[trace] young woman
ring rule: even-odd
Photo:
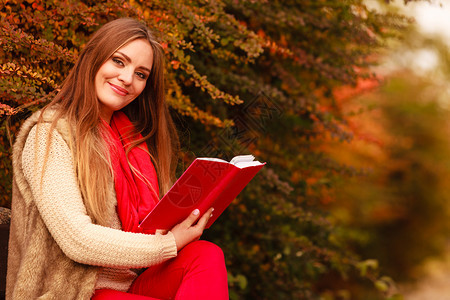
[[[213,207],[201,217],[197,209],[184,221],[167,232],[144,232],[138,225],[159,199],[171,187],[176,162],[177,136],[164,99],[163,51],[144,24],[131,19],[118,19],[107,24],[97,31],[86,45],[56,98],[42,110],[25,121],[16,140],[13,151],[14,178],[11,229],[9,250],[6,299],[228,299],[227,277],[223,254],[217,246],[205,241],[198,241],[212,213]]]

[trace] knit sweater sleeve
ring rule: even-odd
[[[175,239],[172,233],[151,235],[127,232],[94,224],[87,214],[78,185],[70,149],[56,129],[52,131],[50,146],[44,172],[42,172],[47,145],[47,140],[50,124],[39,124],[37,135],[37,126],[33,127],[29,134],[22,153],[22,166],[25,177],[29,184],[37,208],[50,233],[64,253],[71,259],[80,263],[108,267],[123,268],[133,268],[146,267],[160,263],[177,255]]]

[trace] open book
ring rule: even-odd
[[[150,230],[162,229],[169,230],[182,221],[197,207],[200,211],[200,216],[204,214],[210,207],[214,207],[213,215],[207,223],[206,228],[209,228],[235,198],[265,164],[258,161],[251,155],[242,155],[234,157],[230,162],[216,158],[196,158],[154,208],[141,223],[140,227]]]

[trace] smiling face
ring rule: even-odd
[[[95,77],[95,89],[97,97],[100,103],[100,108],[101,116],[105,121],[109,123],[113,112],[121,109],[138,97],[144,89],[152,67],[153,61],[153,51],[148,41],[143,39],[137,39],[126,44],[117,50],[99,69]]]

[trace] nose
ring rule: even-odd
[[[129,85],[132,83],[134,71],[129,68],[126,68],[122,69],[118,76],[119,81],[123,82],[124,85]]]

